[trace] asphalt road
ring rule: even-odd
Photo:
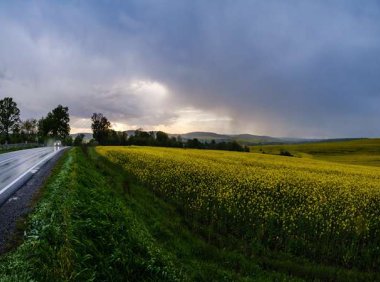
[[[0,154],[0,206],[30,178],[48,161],[56,155],[61,149],[54,147],[42,147],[44,148],[39,148],[23,150],[2,154]]]

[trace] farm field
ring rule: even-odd
[[[338,164],[316,160],[247,153],[150,147],[84,147],[67,151],[44,186],[31,214],[22,220],[8,252],[0,256],[0,281],[126,281],[189,281],[379,281],[380,277],[377,267],[379,260],[379,168]]]
[[[294,157],[311,158],[335,162],[359,165],[380,166],[380,139],[358,139],[356,140],[323,142],[284,145],[270,145],[250,146],[251,152],[279,155],[281,150],[285,150],[292,154]]]
[[[20,222],[20,229],[7,253],[0,255],[0,281],[182,281],[304,281],[284,271],[276,271],[261,267],[258,261],[237,251],[218,248],[192,232],[172,205],[160,199],[149,190],[128,179],[124,171],[95,153],[93,148],[74,148],[66,153],[56,168],[43,189],[40,200],[29,217]]]
[[[264,154],[143,147],[97,147],[96,152],[121,167],[140,184],[151,189],[157,195],[169,202],[174,203],[189,222],[195,232],[199,231],[214,244],[223,246],[224,242],[220,239],[219,235],[237,239],[235,243],[242,252],[253,256],[265,253],[283,253],[302,258],[315,263],[372,273],[376,272],[380,261],[380,170],[376,167],[354,166],[304,158],[289,158]],[[200,226],[207,226],[207,232]]]

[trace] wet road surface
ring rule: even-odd
[[[0,154],[0,206],[19,188],[49,160],[58,153],[61,149],[57,147],[42,147],[44,148],[39,148],[23,150],[2,154]]]

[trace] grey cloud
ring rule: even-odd
[[[228,116],[233,119],[229,132],[245,131],[260,134],[334,137],[349,136],[379,136],[378,109],[380,105],[380,7],[376,1],[366,1],[359,4],[355,1],[159,1],[139,0],[113,3],[108,1],[55,3],[51,2],[17,2],[3,6],[0,10],[0,38],[7,39],[0,46],[0,71],[4,68],[12,75],[13,81],[0,82],[0,91],[19,99],[26,115],[41,115],[57,103],[68,104],[75,118],[85,118],[97,110],[119,122],[148,125],[168,124],[177,118],[176,109],[191,107]],[[168,87],[172,95],[162,104],[154,106],[125,89],[116,88],[117,81],[136,79],[156,81]],[[23,5],[25,9],[18,9],[17,5]]]
[[[368,97],[374,95],[378,97],[380,87],[377,77],[380,73],[379,65],[379,26],[376,17],[380,13],[376,2],[363,8],[353,7],[353,3],[333,2],[329,4],[308,4],[304,1],[294,5],[282,2],[282,4],[253,4],[257,10],[241,6],[237,13],[229,12],[218,14],[217,20],[204,15],[201,19],[201,25],[206,27],[197,48],[199,52],[188,57],[193,61],[188,63],[172,84],[178,84],[178,92],[187,94],[186,98],[201,107],[206,105],[212,108],[228,104],[235,114],[235,118],[243,123],[249,121],[253,123],[276,119],[281,125],[280,129],[269,122],[262,130],[271,133],[271,128],[276,127],[277,134],[288,134],[287,128],[296,127],[292,134],[324,135],[331,136],[358,135],[354,128],[361,127],[360,136],[366,135],[363,126],[372,134],[380,129],[378,124],[373,131],[373,122],[368,125],[360,123],[363,117],[372,120],[377,119],[377,111]],[[177,58],[170,53],[164,58],[165,64],[169,61],[174,70],[176,62],[169,58]],[[345,126],[346,120],[351,118],[351,130]],[[218,23],[211,28],[210,20]],[[157,73],[162,72],[162,62]]]

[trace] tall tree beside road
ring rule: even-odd
[[[17,103],[13,101],[14,100],[10,97],[5,97],[4,99],[0,100],[0,135],[4,137],[6,142],[10,141],[9,140],[9,133],[13,131],[18,124],[20,120],[20,111],[18,107],[17,108]]]
[[[38,123],[39,133],[43,138],[49,137],[51,138],[63,140],[69,135],[70,131],[70,127],[69,123],[70,119],[68,109],[68,107],[63,107],[62,105],[58,105],[55,109],[48,113],[46,117],[41,119]]]
[[[26,119],[28,120],[21,121],[21,134],[23,135],[23,139],[26,141],[31,142],[35,142],[38,130],[37,125],[38,127],[38,123],[36,119]]]
[[[107,141],[108,136],[110,132],[111,126],[111,124],[105,116],[101,113],[93,113],[92,118],[91,116],[92,123],[91,127],[93,131],[93,136],[96,141],[101,145],[104,145]]]

